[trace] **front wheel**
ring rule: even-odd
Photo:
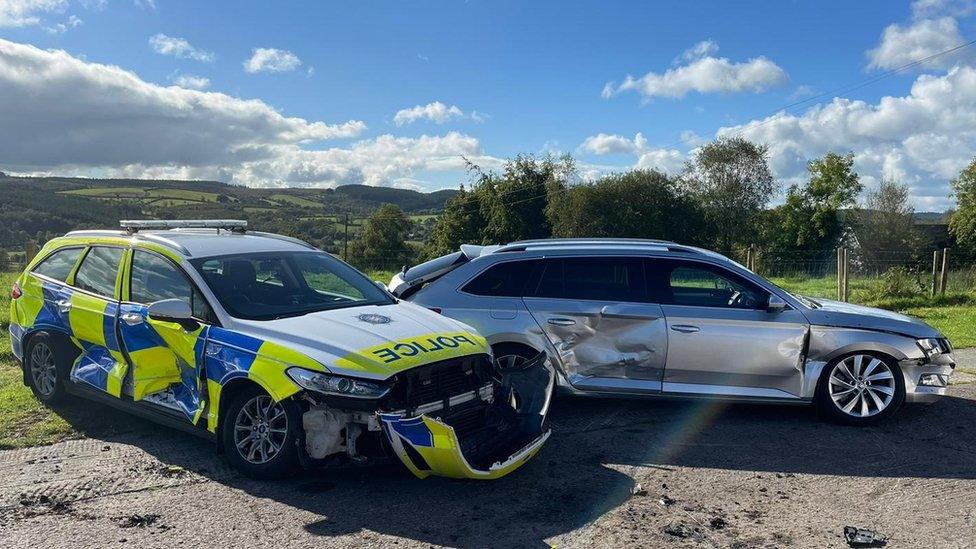
[[[825,369],[818,384],[817,399],[819,408],[833,420],[850,425],[869,425],[878,423],[893,415],[905,400],[905,387],[903,374],[895,360],[866,353],[855,353],[841,358],[831,363]]]
[[[302,414],[299,406],[291,400],[275,402],[268,393],[255,385],[239,392],[226,408],[222,422],[222,435],[224,451],[230,464],[249,477],[266,480],[283,478],[297,468]]]

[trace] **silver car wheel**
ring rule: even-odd
[[[56,378],[57,374],[54,354],[50,347],[44,343],[38,343],[33,346],[30,359],[30,373],[35,388],[39,393],[45,397],[51,396],[54,392],[56,387]]]
[[[831,399],[837,408],[846,414],[855,417],[868,417],[876,415],[885,410],[893,400],[896,390],[894,372],[886,362],[873,356],[857,354],[846,358],[835,365],[830,372],[828,388]]]
[[[235,444],[240,455],[248,462],[254,464],[264,464],[273,459],[281,450],[287,437],[288,423],[287,415],[281,404],[273,401],[269,395],[258,395],[249,400],[239,411],[235,420],[234,433]]]
[[[495,358],[495,363],[499,371],[504,371],[510,369],[516,368],[524,364],[528,360],[524,357],[519,355],[512,354],[510,355],[504,355]]]

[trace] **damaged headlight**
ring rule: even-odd
[[[331,395],[356,398],[375,399],[385,396],[390,390],[389,386],[381,383],[313,371],[298,367],[292,367],[287,370],[288,376],[299,385],[308,390]]]
[[[942,340],[935,338],[924,338],[916,340],[916,343],[923,352],[927,359],[931,360],[948,351],[942,344]]]

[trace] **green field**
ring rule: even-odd
[[[285,203],[299,207],[320,209],[325,207],[325,205],[319,202],[296,196],[284,194],[274,194],[269,197],[269,200],[279,203]]]
[[[67,421],[35,400],[28,388],[23,385],[21,372],[12,354],[6,333],[9,322],[9,289],[16,275],[9,273],[0,273],[0,379],[0,449],[16,448],[46,444],[81,435]],[[976,346],[976,296],[971,293],[955,293],[936,300],[923,297],[905,299],[876,301],[871,304],[900,311],[922,318],[945,333],[957,347]],[[773,279],[776,283],[790,291],[814,297],[833,297],[836,292],[835,280],[819,278],[815,279]],[[853,295],[868,293],[877,281],[866,280],[852,284]],[[394,273],[390,271],[371,271],[366,274],[373,280],[388,282]]]
[[[214,193],[185,189],[163,188],[111,187],[96,187],[63,191],[61,193],[85,196],[106,200],[120,200],[131,201],[160,206],[173,206],[205,202],[216,202],[218,195]]]

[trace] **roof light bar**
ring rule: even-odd
[[[214,220],[120,220],[120,226],[131,234],[143,230],[162,230],[184,228],[200,228],[223,229],[240,232],[246,231],[247,221],[243,220],[223,219],[216,219]]]

